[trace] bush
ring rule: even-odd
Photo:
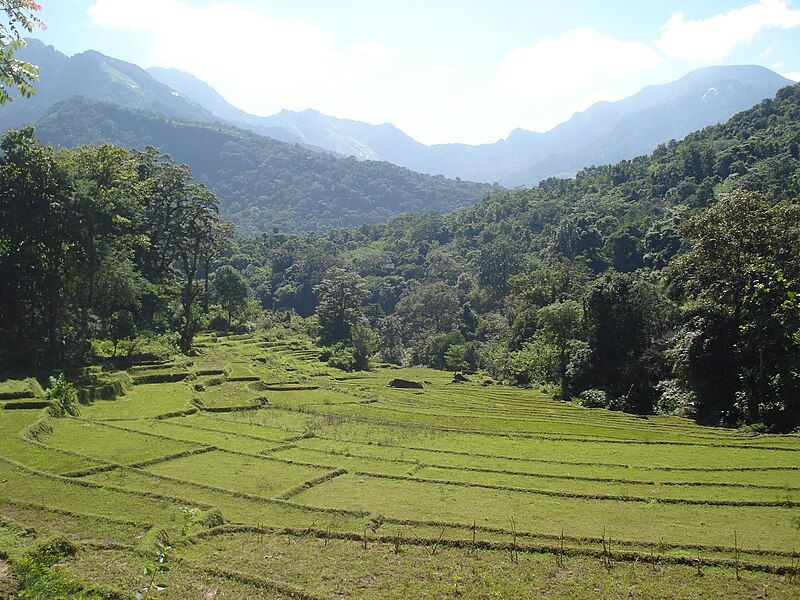
[[[354,360],[354,370],[368,370],[370,366],[370,358],[375,354],[377,346],[377,336],[373,330],[366,325],[358,325],[353,328],[351,336],[352,353]]]
[[[221,510],[217,507],[213,507],[204,512],[200,520],[201,523],[204,527],[211,528],[220,526],[224,524],[224,519]]]
[[[696,397],[695,393],[682,387],[679,380],[676,379],[662,380],[655,388],[661,393],[656,403],[656,409],[659,414],[664,414],[685,417],[694,417],[696,414]]]
[[[356,360],[351,349],[340,345],[334,347],[331,357],[328,361],[329,366],[340,369],[344,371],[351,371],[355,370]]]
[[[66,379],[62,372],[58,377],[50,377],[50,387],[45,393],[45,397],[47,401],[54,402],[57,408],[57,416],[63,416],[66,414],[76,417],[79,413],[78,408],[78,394],[75,386]]]
[[[605,391],[597,389],[589,389],[583,391],[579,396],[580,403],[584,406],[590,408],[608,408],[608,398]]]

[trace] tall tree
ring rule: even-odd
[[[797,249],[800,242],[800,206],[793,203],[768,204],[751,192],[739,191],[724,197],[707,211],[690,220],[683,232],[692,244],[691,249],[669,266],[668,275],[678,297],[708,307],[705,313],[717,315],[713,322],[727,321],[725,338],[730,347],[724,354],[728,361],[724,371],[740,382],[735,394],[742,400],[736,408],[741,419],[750,422],[769,420],[787,427],[798,424],[798,395],[800,391],[800,348],[796,334],[800,328],[800,254]],[[701,387],[688,380],[698,394],[701,402],[713,402]]]
[[[353,329],[362,318],[363,303],[368,295],[364,280],[358,274],[340,269],[331,269],[323,281],[313,289],[319,299],[317,311],[323,344],[332,344],[350,340]]]
[[[9,360],[38,364],[63,358],[64,341],[71,318],[67,300],[70,296],[72,257],[77,242],[71,182],[65,170],[61,168],[51,148],[42,146],[36,141],[32,127],[18,131],[11,131],[2,138],[0,161],[0,288],[0,342],[7,351]]]
[[[211,191],[198,184],[191,184],[184,189],[183,198],[176,198],[176,204],[181,206],[181,214],[179,231],[176,241],[176,265],[181,277],[181,300],[182,312],[180,330],[180,342],[181,348],[185,353],[190,349],[193,339],[200,326],[196,302],[199,291],[197,278],[209,245],[215,243],[215,227],[219,220],[217,199]]]
[[[582,306],[575,300],[566,300],[548,305],[539,310],[537,314],[538,333],[549,343],[556,348],[558,356],[558,372],[563,396],[568,394],[567,375],[568,351],[570,342],[580,338],[581,334],[583,315]]]
[[[246,307],[250,292],[246,278],[237,270],[231,266],[226,265],[217,269],[214,273],[212,286],[214,300],[220,304],[222,308],[227,314],[228,323],[231,324],[233,319],[233,315],[237,314]]]

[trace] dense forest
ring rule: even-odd
[[[318,335],[322,360],[346,370],[367,369],[374,360],[463,371],[480,369],[509,384],[547,386],[563,399],[642,414],[667,413],[723,425],[791,431],[800,423],[800,88],[794,85],[726,122],[656,148],[652,155],[580,171],[574,179],[547,179],[535,188],[508,191],[424,176],[384,163],[344,160],[230,128],[181,122],[81,98],[58,104],[38,127],[6,132],[0,154],[0,358],[5,366],[22,370],[88,363],[165,344],[190,354],[195,333],[205,328],[247,329],[271,319],[287,319]],[[306,232],[354,221],[362,226],[323,233],[252,233],[268,223]],[[427,208],[454,209],[485,190],[484,203],[461,212],[414,214]],[[22,90],[31,76],[18,65],[16,86]],[[249,223],[236,236],[227,215]],[[368,223],[403,212],[410,213],[380,225]],[[105,144],[110,139],[135,150]]]
[[[152,146],[172,156],[176,161],[190,166],[196,178],[206,184],[219,197],[222,215],[237,222],[242,234],[250,235],[273,230],[304,232],[381,222],[406,212],[447,211],[474,205],[489,186],[421,174],[386,162],[360,161],[306,148],[230,127],[172,120],[150,112],[128,110],[116,105],[75,97],[57,104],[37,124],[37,134],[41,140],[63,147],[74,147],[84,144],[110,143],[140,150]]]
[[[264,308],[317,315],[333,362],[354,368],[375,347],[383,360],[421,364],[456,370],[482,368],[501,379],[520,384],[552,384],[564,398],[578,397],[586,404],[642,413],[672,413],[727,425],[762,423],[782,430],[796,428],[800,419],[800,317],[798,299],[800,288],[800,159],[800,87],[794,86],[723,124],[658,147],[650,156],[581,171],[575,179],[549,179],[535,188],[491,192],[480,206],[450,215],[410,215],[379,225],[304,237],[282,234],[242,240],[229,262],[245,274]]]
[[[27,368],[79,363],[92,354],[91,339],[111,340],[114,355],[120,342],[126,340],[132,345],[141,330],[160,333],[175,332],[175,341],[185,353],[190,350],[193,337],[203,323],[203,307],[208,312],[210,294],[208,265],[229,244],[233,228],[219,219],[217,199],[206,187],[191,180],[190,169],[151,149],[141,153],[106,145],[57,152],[38,143],[31,128],[6,133],[0,147],[0,276],[4,284],[0,290],[0,358],[6,367]]]

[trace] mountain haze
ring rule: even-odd
[[[416,173],[388,162],[362,161],[313,151],[297,144],[290,144],[230,126],[167,119],[152,112],[130,110],[115,104],[99,102],[83,97],[74,97],[56,104],[37,124],[37,134],[42,141],[65,147],[106,143],[141,149],[151,146],[169,154],[178,162],[188,164],[196,178],[204,182],[218,195],[223,213],[237,223],[240,232],[253,235],[276,228],[286,231],[320,231],[383,221],[406,212],[449,211],[476,204],[489,188],[483,185]]]
[[[635,95],[616,102],[598,102],[547,132],[538,133],[516,128],[505,140],[481,145],[454,144],[424,145],[390,124],[375,125],[329,116],[312,109],[297,112],[285,110],[266,118],[252,115],[231,106],[210,86],[189,74],[169,69],[149,69],[153,76],[219,116],[259,133],[287,141],[299,142],[363,160],[385,160],[421,172],[478,181],[496,181],[508,186],[531,185],[550,176],[573,174],[582,168],[596,164],[606,164],[648,153],[656,146],[671,139],[681,139],[691,132],[719,123],[775,94],[777,90],[795,83],[763,66],[717,66],[698,69],[673,82],[645,87]]]
[[[36,39],[27,39],[27,46],[18,51],[17,58],[39,66],[39,81],[35,84],[36,92],[31,98],[22,99],[17,96],[14,101],[3,106],[0,110],[0,126],[3,130],[34,122],[46,113],[53,104],[70,97],[83,96],[99,101],[110,102],[127,108],[151,110],[167,117],[206,122],[219,121],[219,117],[201,105],[151,77],[146,71],[133,64],[113,58],[91,50],[70,57]]]

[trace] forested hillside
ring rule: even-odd
[[[450,215],[406,216],[386,224],[310,237],[275,235],[244,242],[232,262],[245,272],[265,307],[318,315],[328,343],[335,344],[333,360],[348,362],[348,353],[358,355],[374,336],[383,359],[459,369],[482,367],[499,377],[522,383],[560,384],[564,397],[580,396],[584,403],[643,413],[658,411],[695,417],[706,422],[730,424],[763,422],[778,428],[794,428],[800,421],[800,314],[798,304],[800,289],[800,160],[800,86],[793,86],[722,124],[659,147],[649,156],[581,171],[575,179],[549,179],[535,188],[496,192],[480,206]],[[346,308],[332,300],[350,289]]]
[[[245,131],[223,126],[170,120],[153,113],[127,110],[116,105],[76,97],[58,104],[38,122],[37,134],[42,141],[66,147],[88,144],[108,143],[139,149],[151,146],[169,154],[179,163],[188,164],[197,178],[207,184],[218,195],[222,213],[237,223],[240,233],[247,235],[275,229],[305,232],[379,222],[406,212],[449,211],[477,203],[489,186],[419,174],[385,162],[359,161],[311,151],[301,146],[286,143]]]

